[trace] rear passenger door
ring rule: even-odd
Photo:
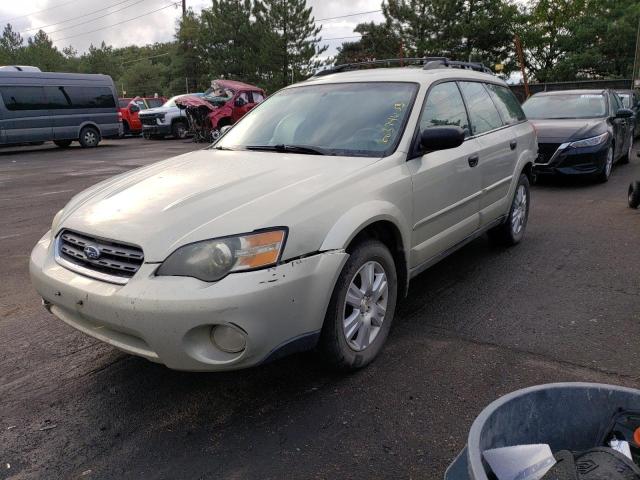
[[[6,110],[6,117],[1,119],[4,126],[6,143],[18,143],[47,141],[52,139],[52,121],[44,93],[44,88],[40,86],[0,86],[0,91]]]
[[[407,162],[412,175],[413,188],[414,224],[412,238],[411,266],[415,267],[442,253],[474,233],[479,225],[478,214],[481,185],[480,173],[475,163],[478,150],[478,145],[476,139],[468,138],[463,144],[456,148],[427,153]],[[441,126],[459,126],[469,133],[469,121],[461,94],[455,80],[437,84],[431,88],[427,95],[419,123],[419,131]]]
[[[482,193],[479,199],[480,225],[482,227],[492,222],[504,213],[504,206],[514,173],[514,169],[517,162],[517,140],[512,129],[506,127],[496,105],[489,92],[489,86],[481,82],[469,81],[460,81],[459,84],[462,91],[469,114],[472,134],[478,143],[478,169],[480,174]]]

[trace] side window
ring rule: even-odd
[[[526,117],[518,101],[515,96],[509,88],[503,86],[492,84],[485,84],[490,95],[499,111],[505,125],[510,125],[526,119]]]
[[[264,99],[264,95],[260,92],[252,92],[253,102],[257,104],[263,102],[265,98]]]
[[[110,89],[106,87],[83,87],[72,86],[64,88],[71,100],[72,108],[115,108],[115,101],[112,93]]]
[[[4,86],[0,88],[0,94],[7,109],[11,111],[34,110],[48,110],[48,105],[44,93],[43,87],[33,86]]]
[[[45,92],[49,105],[51,109],[65,109],[71,107],[71,100],[64,87],[48,86],[44,87]]]
[[[246,104],[250,103],[249,98],[249,96],[247,92],[243,92],[238,95],[237,99],[241,99],[244,100],[245,104]]]
[[[495,106],[483,84],[479,82],[459,82],[460,87],[464,96],[469,113],[472,135],[476,135],[502,127],[502,120]]]
[[[616,94],[611,94],[610,96],[612,99],[612,110],[611,115],[615,115],[617,111],[623,107],[620,97]]]
[[[463,100],[459,90],[455,82],[446,82],[434,86],[430,91],[420,119],[420,129],[421,131],[431,127],[444,126],[457,126],[463,128],[468,136],[469,132],[469,124],[467,115]]]

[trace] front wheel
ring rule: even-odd
[[[517,185],[507,219],[504,223],[492,229],[488,232],[490,238],[497,243],[507,246],[516,245],[521,241],[524,235],[528,221],[530,198],[530,186],[528,178],[525,174],[521,174]]]
[[[607,156],[602,170],[597,177],[597,179],[600,183],[604,183],[608,181],[610,177],[613,168],[614,160],[614,148],[612,144],[609,148],[607,152]]]
[[[620,164],[628,164],[630,161],[632,154],[635,135],[634,131],[632,129],[631,134],[631,136],[629,141],[629,145],[628,149],[626,153],[619,161]]]
[[[180,139],[184,139],[187,137],[188,131],[187,125],[184,122],[180,121],[176,121],[172,126],[172,136],[175,138]]]
[[[85,148],[94,148],[99,144],[100,140],[100,133],[96,128],[92,127],[85,127],[80,131],[79,141],[80,145]]]
[[[397,297],[397,275],[393,257],[385,245],[375,240],[368,240],[361,243],[354,249],[342,270],[335,286],[326,315],[319,344],[319,349],[327,363],[341,370],[355,370],[369,364],[381,351],[388,335],[394,315]]]

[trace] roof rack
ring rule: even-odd
[[[394,58],[342,64],[317,72],[313,77],[318,77],[327,75],[356,69],[363,66],[384,65],[388,66],[393,63],[418,63],[423,65],[423,69],[427,70],[443,68],[457,68],[471,70],[485,73],[494,74],[491,70],[482,63],[457,61],[451,60],[445,57],[411,57],[407,58]]]

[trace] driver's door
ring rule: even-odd
[[[237,95],[234,101],[234,105],[232,115],[233,124],[236,122],[250,110],[253,105],[251,104],[250,97],[248,92],[242,92]]]

